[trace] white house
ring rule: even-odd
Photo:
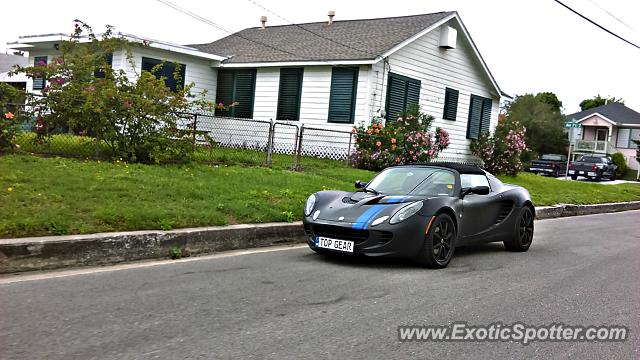
[[[235,101],[239,104],[229,112],[216,115],[264,120],[287,121],[314,127],[348,130],[355,124],[370,122],[373,116],[384,116],[391,121],[411,103],[418,103],[423,111],[435,117],[434,126],[442,127],[450,133],[451,143],[442,156],[460,158],[468,158],[470,140],[478,137],[480,133],[494,128],[497,121],[500,98],[504,96],[457,13],[452,11],[429,14],[376,19],[333,21],[333,14],[324,22],[278,26],[268,26],[264,17],[262,26],[247,29],[210,43],[183,46],[126,35],[132,40],[149,44],[133,49],[135,67],[131,67],[121,54],[113,54],[112,67],[125,69],[133,77],[163,60],[183,64],[185,83],[194,82],[196,91],[207,90],[210,99],[227,104]],[[53,60],[58,43],[68,37],[63,35],[24,36],[7,47],[28,51],[30,63]],[[44,83],[30,81],[26,88],[38,92]]]

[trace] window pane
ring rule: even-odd
[[[33,81],[33,90],[40,90],[44,88],[45,83],[45,79],[43,78],[34,78]],[[38,56],[34,58],[34,65],[37,66],[42,66],[47,64],[47,56]]]
[[[179,88],[184,87],[184,80],[186,68],[186,65],[182,64],[177,64],[180,68],[176,71],[176,63],[150,58],[142,57],[142,66],[141,64],[142,71],[152,72],[157,79],[164,77],[165,85],[174,92]],[[160,64],[163,65],[157,71],[153,72],[154,67]]]
[[[616,142],[616,147],[619,148],[625,148],[629,147],[629,141],[631,133],[631,129],[625,128],[619,128],[618,130],[618,134]]]
[[[464,188],[480,186],[489,186],[489,183],[486,177],[487,176],[476,174],[462,174],[460,175],[461,181],[461,187]]]

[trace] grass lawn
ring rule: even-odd
[[[0,237],[13,237],[68,234],[123,230],[162,229],[225,224],[300,220],[304,201],[310,193],[324,189],[353,189],[353,180],[360,179],[366,181],[373,177],[374,173],[348,168],[341,162],[307,158],[302,161],[304,172],[287,171],[288,159],[274,160],[274,168],[230,166],[215,166],[199,164],[162,166],[118,163],[58,158],[44,158],[22,155],[0,156]],[[640,200],[640,184],[604,185],[564,181],[523,173],[515,178],[502,177],[504,181],[519,184],[528,188],[536,205],[563,203],[583,204],[630,200]]]

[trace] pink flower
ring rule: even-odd
[[[5,118],[9,120],[13,119],[14,118],[14,114],[12,112],[8,112],[4,114]]]
[[[396,144],[396,140],[397,142],[396,138],[391,138],[391,142],[392,144]]]
[[[355,134],[356,132],[356,128],[355,127],[351,129],[353,130],[351,132]]]
[[[377,141],[376,144],[378,147],[381,146],[381,142],[379,141]]]

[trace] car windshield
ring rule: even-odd
[[[563,155],[551,154],[546,154],[541,157],[541,160],[547,160],[558,161],[562,161],[564,160],[564,156]]]
[[[398,167],[388,169],[383,171],[378,175],[367,185],[367,189],[376,191],[385,195],[409,195],[432,196],[453,196],[455,185],[455,176],[453,172],[445,169],[424,167]]]
[[[600,163],[604,162],[602,158],[598,157],[588,156],[584,156],[578,161],[582,162],[595,163]]]

